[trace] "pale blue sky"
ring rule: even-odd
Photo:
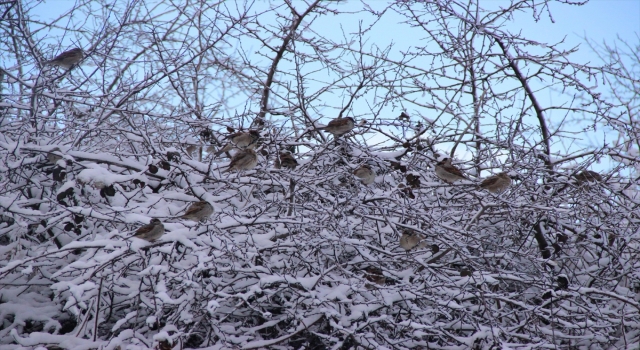
[[[547,16],[542,16],[542,20],[536,24],[529,14],[521,14],[516,17],[516,21],[510,26],[514,29],[522,29],[524,36],[544,42],[557,41],[566,36],[568,45],[581,43],[583,35],[599,42],[613,40],[617,35],[630,40],[635,39],[635,33],[640,33],[640,0],[592,0],[584,6],[574,6],[552,3],[551,10],[555,23],[551,22]],[[71,7],[76,2],[72,0],[46,0],[36,7],[35,13],[43,19],[54,17]],[[340,9],[359,9],[363,5],[358,1],[351,0],[344,3],[336,3],[336,7]],[[480,5],[489,7],[498,6],[509,2],[501,0],[483,0]],[[411,39],[390,31],[386,32],[397,42]],[[376,3],[383,6],[387,1],[367,1],[375,7]],[[354,18],[350,18],[349,22],[354,22]]]
[[[515,20],[506,25],[510,32],[522,31],[523,37],[545,43],[554,43],[564,39],[563,48],[571,48],[580,44],[580,51],[570,57],[573,61],[583,63],[590,62],[595,65],[601,63],[584,42],[583,36],[601,45],[605,41],[613,44],[617,36],[632,43],[636,43],[640,40],[638,36],[640,32],[640,0],[593,0],[583,6],[576,6],[552,3],[550,10],[554,21],[550,21],[548,13],[541,14],[540,21],[536,23],[529,12],[516,14]],[[397,23],[403,20],[399,15],[388,12],[384,18],[384,23],[379,23],[370,34],[368,45],[374,44],[383,48],[393,41],[396,54],[410,47],[420,44],[410,32],[398,30]],[[337,16],[326,16],[317,20],[314,27],[323,29],[321,35],[330,36],[341,36],[341,31],[352,32],[357,29],[359,17],[355,14],[342,14]],[[39,15],[45,21],[69,9],[76,2],[67,0],[47,0],[38,6],[33,14]],[[351,0],[332,4],[336,9],[347,12],[358,11],[363,7],[360,1]],[[497,0],[480,0],[480,6],[486,8],[495,8],[507,5],[509,1]],[[555,91],[549,90],[547,94],[542,94],[538,97],[548,97],[546,103],[557,102],[560,97]],[[384,8],[388,1],[367,1],[372,8]],[[255,2],[255,10],[268,6],[267,2]],[[585,140],[585,143],[600,144],[605,140]],[[293,1],[298,8],[306,6],[300,1]],[[55,36],[46,43],[55,45]],[[62,43],[61,49],[65,49],[71,43]],[[336,101],[336,108],[340,108],[340,101]],[[90,43],[80,43],[84,48]],[[595,137],[585,134],[583,138]],[[607,136],[600,133],[597,138]],[[553,120],[553,115],[548,115]]]
[[[572,57],[574,61],[598,63],[598,59],[584,43],[583,36],[601,44],[605,41],[612,43],[618,36],[632,43],[639,41],[640,27],[640,0],[592,0],[582,7],[556,3],[551,3],[550,9],[554,22],[550,20],[548,14],[543,14],[537,24],[529,13],[518,13],[508,27],[513,32],[522,31],[524,37],[541,42],[550,43],[557,42],[564,39],[566,48],[581,44],[581,50]],[[368,42],[383,47],[392,40],[398,49],[403,49],[417,44],[410,35],[394,30],[395,24],[403,19],[401,17],[388,12],[384,17],[387,23],[374,27],[375,42]],[[350,31],[357,28],[357,15],[345,14],[337,16],[326,16],[317,21],[328,24],[322,27],[326,36],[339,35],[341,30]],[[57,16],[72,7],[75,1],[71,0],[45,0],[35,8],[32,14],[39,16],[43,21]],[[360,10],[363,4],[359,1],[349,0],[344,2],[334,3],[335,8],[347,12]],[[503,0],[480,0],[480,6],[487,8],[496,8],[510,3]],[[373,8],[382,8],[389,2],[376,0],[366,2]],[[253,5],[257,8],[268,6],[267,2],[258,2]],[[303,1],[293,1],[300,8],[304,7]],[[62,42],[61,49],[73,44]],[[89,43],[80,43],[85,48]]]
[[[540,40],[559,40],[566,35],[569,43],[580,43],[583,35],[599,42],[603,40],[609,41],[619,35],[630,40],[634,38],[636,33],[640,33],[640,0],[594,0],[583,6],[573,6],[553,4],[551,10],[556,23],[552,23],[546,18],[538,25],[533,26],[529,25],[522,26],[524,34],[532,38]]]

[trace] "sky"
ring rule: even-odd
[[[522,29],[525,36],[550,41],[549,39],[559,40],[566,36],[569,42],[581,42],[584,36],[599,42],[603,40],[612,40],[618,35],[631,39],[634,37],[634,33],[640,33],[640,0],[594,0],[583,6],[571,6],[552,3],[551,10],[555,23],[553,23],[546,17],[537,25],[531,21],[523,21]],[[492,2],[502,3],[498,0]]]
[[[584,37],[598,44],[613,43],[617,37],[635,44],[640,41],[640,0],[592,0],[583,6],[578,6],[555,3],[551,3],[550,10],[553,21],[549,19],[549,13],[541,14],[539,22],[535,22],[530,13],[517,13],[513,22],[507,24],[507,28],[512,32],[522,31],[523,37],[545,43],[554,43],[564,40],[563,48],[571,48],[580,45],[580,50],[570,58],[573,62],[599,64],[599,60],[585,42]],[[388,23],[378,23],[371,35],[370,43],[385,48],[386,43],[393,42],[396,50],[402,50],[419,44],[412,35],[392,30],[403,18],[388,12],[384,19]],[[341,31],[351,32],[357,29],[357,14],[342,14],[337,16],[325,16],[318,19],[323,29],[322,34],[328,36],[336,35],[341,36]],[[45,21],[49,18],[53,18],[72,7],[75,1],[63,0],[46,0],[36,7],[33,13],[40,16]],[[354,12],[362,8],[362,2],[353,0],[333,3],[336,8],[345,12]],[[500,0],[479,0],[480,6],[486,8],[506,7],[510,1]],[[549,89],[547,96],[538,96],[548,98],[547,104],[557,103],[558,97],[556,92]],[[382,8],[389,2],[374,0],[366,3],[374,8]],[[265,1],[259,1],[254,4],[257,9],[270,5]],[[295,0],[294,5],[300,9],[306,6],[299,0]],[[589,144],[602,144],[605,140],[589,140]],[[551,122],[553,122],[553,115],[549,115]],[[588,134],[585,139],[592,138]]]
[[[640,41],[640,0],[591,0],[585,6],[580,6],[552,3],[550,7],[553,23],[547,14],[543,14],[539,23],[535,22],[530,13],[520,13],[515,15],[515,20],[506,26],[513,32],[522,31],[524,37],[541,42],[552,43],[565,40],[565,49],[579,45],[582,47],[572,60],[582,63],[599,63],[598,58],[585,43],[584,38],[588,38],[598,44],[605,42],[611,43],[618,37],[633,43]],[[403,35],[392,29],[402,18],[388,13],[384,18],[388,23],[376,26],[375,39],[379,46],[384,47],[386,42],[393,41],[398,49],[414,46],[416,43],[411,35]],[[357,28],[357,21],[351,13],[337,16],[326,16],[317,21],[326,21],[327,25],[322,27],[326,36],[341,35],[342,30],[348,31]],[[56,17],[74,5],[75,0],[45,0],[34,8],[33,14],[45,21]],[[356,11],[362,8],[362,2],[354,0],[334,3],[336,8],[343,11]],[[481,6],[486,8],[503,7],[510,3],[505,0],[478,0]],[[389,2],[385,1],[375,0],[366,2],[373,8],[382,8]],[[267,2],[259,1],[253,5],[257,8],[269,6]],[[295,0],[294,4],[299,8],[306,6],[299,0]],[[62,47],[69,46],[62,43]]]
[[[526,37],[547,41],[561,40],[566,36],[567,42],[577,44],[582,42],[585,36],[598,42],[613,40],[618,35],[629,40],[633,40],[640,31],[640,0],[592,0],[583,6],[575,6],[553,3],[551,5],[551,10],[555,23],[551,22],[547,16],[543,16],[541,23],[536,24],[529,14],[521,14],[511,26],[515,29],[521,29]],[[35,8],[34,13],[45,19],[54,17],[68,9],[76,2],[72,0],[45,0]],[[361,2],[353,0],[348,0],[336,6],[342,9],[361,8]],[[504,0],[481,0],[481,5],[489,7],[509,4]],[[397,42],[412,39],[397,34],[392,31],[387,32]],[[386,1],[375,0],[368,3],[372,4],[386,4]]]

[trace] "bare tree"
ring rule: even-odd
[[[549,1],[512,1],[502,8],[486,9],[477,1],[439,1],[365,5],[350,14],[341,2],[168,2],[143,0],[128,2],[81,1],[56,19],[45,23],[34,18],[39,1],[0,3],[0,68],[0,143],[1,343],[7,346],[116,349],[132,345],[153,348],[413,348],[633,348],[638,346],[638,208],[636,175],[638,139],[635,121],[637,81],[632,68],[618,65],[617,50],[601,51],[613,61],[603,66],[576,64],[572,56],[579,48],[533,41],[505,29],[515,12],[527,12],[537,19],[550,14]],[[579,128],[604,125],[620,133],[617,145],[578,147]],[[238,172],[224,172],[237,148],[256,147],[258,167]],[[215,210],[208,220],[196,223],[179,219],[191,202],[208,201]],[[166,233],[150,243],[128,236],[153,218],[162,220]],[[450,184],[438,178],[433,166],[449,157],[467,179]],[[84,60],[67,69],[46,64],[51,58],[76,46],[84,50]],[[490,193],[477,187],[482,179],[506,171],[513,183],[502,193]],[[375,31],[386,30],[392,21],[394,32],[414,37],[414,47],[376,40]],[[354,129],[338,138],[321,130],[331,119],[353,117]],[[352,173],[365,164],[377,174],[375,182],[367,185]],[[604,174],[584,172],[603,159],[621,164]],[[337,35],[327,35],[326,25],[360,20]],[[233,141],[251,130],[261,135],[256,143]],[[540,94],[558,90],[558,104],[549,104]],[[282,153],[292,155],[296,162],[280,167]],[[614,95],[605,95],[597,82],[605,80]]]

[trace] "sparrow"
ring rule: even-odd
[[[64,52],[57,56],[53,59],[44,63],[51,65],[60,66],[67,69],[81,61],[84,57],[84,54],[81,48],[75,48]]]
[[[287,151],[284,151],[279,154],[278,160],[277,158],[275,164],[276,169],[284,168],[288,169],[293,170],[297,167],[298,163],[294,157],[291,153]]]
[[[376,175],[375,171],[371,169],[372,168],[368,165],[363,165],[353,171],[353,173],[356,177],[360,178],[362,183],[366,185],[372,184],[375,180]]]
[[[213,208],[211,204],[205,201],[201,201],[192,204],[181,217],[182,218],[187,220],[196,221],[206,220],[211,216],[213,212]]]
[[[435,172],[438,177],[447,183],[451,184],[459,180],[468,179],[464,175],[458,168],[451,164],[451,158],[445,158],[436,164],[435,168]]]
[[[229,141],[226,145],[213,155],[218,156],[223,153],[231,150],[234,148],[238,148],[242,149],[249,148],[253,149],[255,147],[260,136],[259,131],[251,130],[247,132],[238,132],[230,135],[226,137]]]
[[[133,237],[145,240],[150,242],[155,240],[159,238],[164,234],[165,230],[164,226],[160,220],[155,218],[150,221],[150,223],[139,228],[137,230],[135,234],[129,238]]]
[[[572,176],[577,180],[578,184],[582,184],[586,182],[599,182],[603,181],[601,175],[596,172],[588,170],[586,170]]]
[[[223,172],[229,172],[233,170],[240,171],[249,170],[254,168],[257,164],[258,159],[256,152],[252,149],[248,148],[244,150],[239,150],[232,158],[227,170]]]
[[[381,286],[385,285],[386,281],[386,277],[384,276],[382,271],[379,267],[373,266],[369,266],[363,270],[365,271],[364,277],[369,281]],[[364,286],[368,289],[373,289],[376,287],[370,284],[367,284]]]
[[[487,190],[492,193],[499,193],[503,191],[511,185],[512,181],[506,172],[502,172],[498,174],[487,178],[481,182],[480,187]]]
[[[339,118],[334,119],[327,124],[328,125],[317,129],[326,131],[334,135],[336,138],[345,134],[352,130],[355,126],[355,122],[353,118],[349,117]]]
[[[423,240],[423,236],[411,230],[404,230],[400,239],[400,246],[407,252],[417,246],[419,248],[423,248],[426,246],[426,242],[420,242]]]
[[[196,150],[198,147],[195,145],[189,145],[186,147],[186,151],[189,156],[193,155],[193,154]]]

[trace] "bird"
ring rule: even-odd
[[[164,234],[165,230],[164,226],[160,220],[155,218],[150,221],[150,223],[139,228],[137,230],[134,235],[128,238],[134,237],[145,240],[150,242],[155,240],[159,238]]]
[[[199,147],[195,145],[189,145],[186,147],[186,151],[189,156],[193,155],[193,154],[196,150]]]
[[[588,170],[586,170],[572,176],[577,180],[578,184],[582,184],[586,182],[601,182],[602,180],[602,176],[596,172]]]
[[[254,168],[257,164],[258,159],[256,152],[249,148],[242,150],[238,151],[232,158],[227,170],[223,172],[229,172],[233,170],[240,171],[249,170]]]
[[[372,184],[375,180],[376,174],[374,170],[368,165],[363,165],[353,171],[353,173],[356,177],[360,178],[362,183],[366,185]]]
[[[205,201],[200,201],[192,204],[180,218],[184,219],[198,222],[199,221],[208,219],[213,213],[213,208],[211,204]]]
[[[369,281],[381,286],[384,286],[386,282],[386,278],[383,274],[382,270],[378,267],[374,266],[368,266],[368,267],[364,269],[365,274],[364,275],[365,278]],[[373,289],[376,287],[370,284],[367,284],[364,286],[368,289]]]
[[[426,242],[421,242],[423,239],[422,235],[419,234],[412,230],[404,230],[400,239],[400,246],[408,252],[410,250],[416,247],[420,248],[424,248],[426,246]]]
[[[282,151],[284,152],[280,152],[278,159],[276,159],[275,166],[277,169],[284,168],[288,169],[293,170],[297,167],[298,163],[294,157],[291,153],[287,151]]]
[[[492,193],[499,193],[503,191],[511,185],[512,181],[508,174],[506,172],[502,172],[498,174],[487,178],[481,182],[480,187],[487,190]]]
[[[459,180],[467,179],[465,176],[458,168],[451,164],[451,158],[445,158],[436,164],[435,168],[435,172],[438,177],[447,183],[451,184]]]
[[[84,54],[82,49],[78,48],[74,48],[64,52],[60,54],[53,59],[45,62],[45,64],[60,66],[68,69],[79,62],[84,58]]]
[[[237,132],[226,137],[229,140],[227,144],[217,152],[214,154],[216,157],[225,152],[232,150],[233,148],[237,148],[242,149],[251,148],[251,149],[255,147],[260,136],[259,132],[255,130],[251,130],[247,132]]]
[[[317,129],[326,131],[334,135],[336,138],[345,134],[352,130],[355,126],[355,122],[353,118],[349,117],[345,117],[343,118],[339,117],[339,118],[334,119],[327,124],[328,125]]]

